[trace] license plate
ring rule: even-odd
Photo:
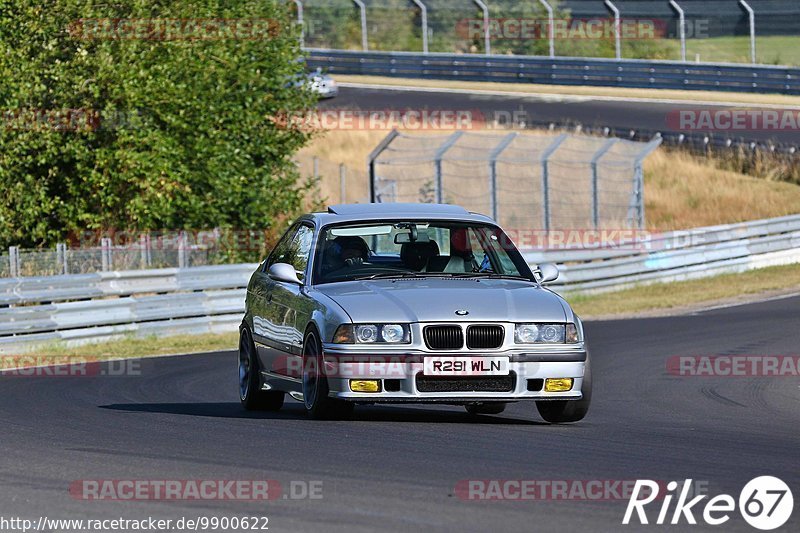
[[[473,357],[441,356],[439,357],[425,357],[423,371],[424,375],[431,376],[475,376],[498,375],[509,375],[509,357]]]

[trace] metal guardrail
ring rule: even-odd
[[[255,264],[207,266],[181,269],[175,268],[113,272],[100,272],[87,274],[13,278],[0,280],[0,306],[111,297],[133,296],[139,294],[168,293],[226,289],[246,287],[247,281],[255,268]]]
[[[73,343],[113,339],[128,335],[163,335],[234,331],[241,320],[247,282],[256,264],[218,266],[9,279],[0,281],[0,354],[28,350],[33,346],[59,341]],[[800,215],[666,233],[652,238],[636,240],[601,249],[522,250],[527,262],[534,263],[547,261],[559,263],[562,275],[550,288],[562,293],[607,291],[643,284],[689,279],[743,271],[767,266],[800,262]]]
[[[180,269],[174,268],[151,270],[19,278],[0,280],[0,354],[26,351],[35,346],[59,342],[74,344],[90,341],[112,340],[127,336],[187,334],[234,331],[241,321],[247,283],[257,264],[238,264]]]
[[[665,233],[652,238],[617,243],[612,247],[593,249],[574,249],[523,251],[523,255],[529,263],[558,262],[561,273],[560,279],[549,287],[559,292],[600,292],[625,288],[640,284],[691,279],[726,273],[735,273],[755,268],[800,262],[800,216],[788,216],[778,218]]]
[[[763,65],[742,65],[722,63],[688,63],[658,60],[571,58],[528,56],[473,55],[436,53],[424,54],[413,52],[377,52],[317,49],[307,49],[310,68],[322,68],[333,74],[367,75],[412,78],[431,78],[453,80],[601,86],[640,88],[728,91],[766,93],[800,94],[800,68]]]

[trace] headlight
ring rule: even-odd
[[[539,336],[539,327],[535,324],[520,324],[516,326],[515,333],[515,342],[523,344],[532,344],[536,342]]]
[[[384,341],[390,343],[400,343],[404,341],[405,335],[405,331],[402,325],[396,324],[390,324],[382,326],[381,331],[381,335]]]
[[[360,325],[355,327],[355,333],[356,341],[360,343],[375,343],[378,339],[378,330],[377,326],[373,325]]]
[[[344,324],[339,327],[334,336],[333,342],[340,344],[372,344],[376,343],[399,344],[406,344],[410,343],[410,329],[408,325],[400,324]]]
[[[530,323],[528,324],[517,324],[515,328],[515,343],[520,344],[553,344],[574,343],[578,343],[578,334],[575,324],[552,324]]]

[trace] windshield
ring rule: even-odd
[[[334,226],[323,229],[320,236],[314,268],[314,283],[327,283],[367,279],[402,277],[508,277],[533,281],[533,275],[510,240],[499,228],[489,225],[435,221],[398,221]]]

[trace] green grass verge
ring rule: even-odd
[[[214,334],[136,337],[131,336],[118,340],[72,347],[68,347],[62,344],[53,344],[41,347],[34,351],[35,355],[63,357],[84,357],[93,359],[133,358],[151,356],[194,353],[225,350],[234,350],[238,348],[238,332],[220,334]]]
[[[708,278],[687,281],[639,286],[623,290],[592,295],[576,294],[567,294],[566,298],[579,316],[586,318],[611,316],[618,315],[623,316],[648,312],[666,311],[684,308],[699,307],[738,301],[746,301],[749,296],[777,291],[800,290],[800,264],[759,269],[737,274],[726,274]]]
[[[717,37],[705,39],[687,39],[687,59],[691,61],[695,60],[698,53],[702,62],[717,62],[750,63],[751,59],[750,42],[749,36],[733,36],[729,37]],[[763,64],[796,66],[800,64],[800,36],[756,36],[756,55],[758,62]],[[679,50],[679,42],[672,42],[674,46]],[[676,49],[676,57],[679,55]]]

